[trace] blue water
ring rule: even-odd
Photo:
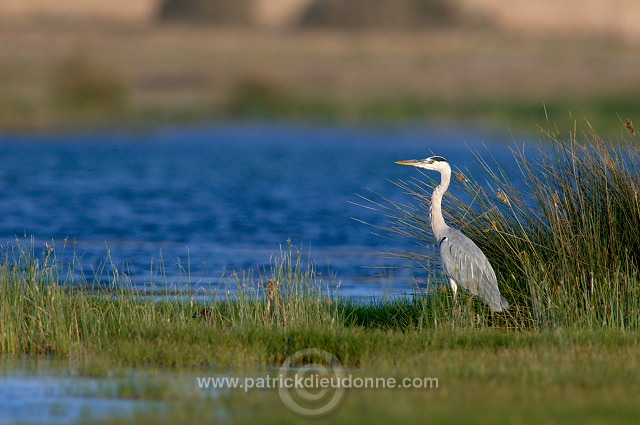
[[[91,423],[120,418],[129,419],[137,412],[153,412],[160,413],[175,406],[168,400],[156,400],[152,398],[136,397],[136,394],[145,394],[157,388],[168,388],[186,397],[193,396],[216,396],[215,391],[205,395],[198,387],[196,379],[203,371],[144,368],[127,368],[113,367],[103,376],[84,376],[71,359],[45,356],[26,356],[0,355],[0,425],[21,424],[53,424],[62,425],[80,423]]]
[[[439,154],[460,168],[477,169],[472,150],[490,153],[507,166],[512,162],[507,146],[512,139],[478,131],[440,131],[423,127],[406,129],[337,128],[282,125],[244,124],[186,128],[171,128],[146,132],[113,132],[43,135],[0,134],[0,245],[7,251],[19,239],[34,237],[38,255],[46,243],[55,245],[59,256],[80,266],[89,282],[97,275],[113,273],[113,266],[142,286],[152,282],[169,286],[187,283],[196,287],[217,288],[230,273],[253,274],[256,281],[289,240],[313,260],[328,285],[340,288],[341,294],[349,296],[374,296],[412,292],[425,276],[408,261],[383,257],[376,252],[418,248],[407,242],[386,239],[374,234],[374,230],[352,218],[383,225],[384,214],[352,204],[361,202],[356,194],[371,195],[370,189],[396,200],[409,201],[391,181],[419,176],[417,170],[396,165],[394,161]]]
[[[77,391],[70,391],[70,388],[76,388],[80,385],[89,386],[95,382],[82,378],[71,378],[48,374],[38,374],[31,372],[22,376],[10,376],[16,371],[11,371],[7,376],[3,376],[0,380],[0,425],[21,423],[26,424],[63,424],[80,423],[89,419],[103,419],[115,416],[124,417],[131,416],[139,408],[135,401],[114,398],[87,396]]]

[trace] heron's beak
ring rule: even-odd
[[[412,166],[417,166],[423,161],[419,160],[401,160],[403,161],[399,161],[395,162],[396,164]]]

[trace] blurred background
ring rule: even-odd
[[[528,147],[545,139],[538,129],[557,125],[563,138],[578,125],[578,133],[587,127],[585,117],[601,135],[627,135],[626,119],[640,123],[640,0],[0,0],[0,263],[28,252],[48,264],[52,245],[62,266],[59,278],[65,285],[110,285],[111,282],[128,282],[151,296],[175,298],[188,286],[200,304],[248,286],[261,296],[274,266],[291,249],[294,258],[313,265],[323,294],[368,301],[432,290],[434,284],[447,282],[435,270],[440,264],[414,260],[434,248],[429,234],[393,238],[383,228],[398,225],[392,203],[427,214],[427,205],[407,206],[414,201],[394,182],[426,181],[437,176],[393,164],[399,160],[439,154],[450,161],[457,177],[449,191],[471,208],[464,219],[478,226],[477,200],[463,194],[467,180],[494,194],[475,153],[508,172],[516,167],[511,150],[515,142]],[[106,403],[92,392],[85,398],[73,372],[61,372],[60,391],[55,381],[0,380],[0,423],[83,423],[119,412],[116,405]],[[148,388],[172,395],[181,390],[171,368],[171,386],[161,382]],[[585,412],[605,414],[617,406],[606,399]],[[67,366],[85,357],[85,349],[74,343]],[[126,373],[132,384],[108,403],[127,397],[140,375]],[[217,420],[234,420],[234,410],[211,409]],[[189,391],[179,398],[210,408]],[[130,358],[137,366],[150,364],[135,351]],[[226,404],[247,410],[246,396]],[[563,419],[582,405],[569,403]],[[600,395],[583,394],[583,405]],[[46,332],[33,328],[34,341]],[[467,223],[449,221],[464,231]]]
[[[427,120],[453,126],[472,121],[507,128],[533,129],[549,115],[552,121],[563,123],[586,117],[599,127],[616,128],[621,120],[640,111],[640,3],[634,0],[340,0],[70,0],[2,0],[0,10],[0,130],[67,129],[103,126],[129,127],[251,118],[357,121]]]

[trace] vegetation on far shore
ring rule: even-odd
[[[15,131],[60,131],[113,128],[126,129],[151,128],[161,124],[192,124],[233,120],[238,121],[248,120],[349,123],[375,123],[385,125],[394,125],[406,122],[430,122],[457,126],[462,116],[465,124],[473,123],[491,127],[501,127],[508,123],[510,127],[534,131],[533,123],[542,123],[549,119],[564,128],[572,124],[576,117],[589,117],[592,125],[604,133],[619,134],[623,126],[620,122],[622,110],[626,117],[640,117],[640,104],[631,100],[625,95],[592,95],[577,101],[554,97],[545,101],[513,97],[492,98],[484,97],[447,98],[443,96],[399,95],[375,95],[354,99],[346,99],[330,95],[296,93],[263,76],[240,76],[221,99],[205,99],[188,104],[170,102],[166,103],[144,104],[137,103],[130,87],[120,70],[81,52],[62,60],[49,82],[47,99],[38,103],[9,101],[0,105],[0,129]]]

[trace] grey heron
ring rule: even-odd
[[[432,231],[439,248],[443,268],[449,279],[455,303],[458,286],[479,297],[488,304],[492,311],[499,312],[509,309],[509,304],[501,295],[498,287],[496,275],[488,259],[476,244],[459,230],[449,227],[443,219],[441,204],[442,198],[449,186],[451,174],[451,168],[449,164],[443,157],[433,156],[428,158],[419,160],[406,160],[395,162],[398,164],[407,165],[440,172],[441,176],[441,182],[434,190],[431,198],[430,217]]]

